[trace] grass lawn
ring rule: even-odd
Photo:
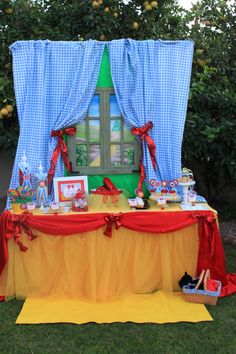
[[[176,353],[185,354],[190,353],[203,354],[217,354],[236,353],[236,294],[226,298],[220,299],[216,307],[207,307],[214,320],[213,322],[206,322],[194,324],[188,323],[167,324],[163,325],[151,324],[117,323],[100,325],[92,323],[83,325],[63,324],[31,325],[15,325],[14,323],[24,301],[14,300],[4,303],[0,303],[0,354],[6,354],[17,353],[21,354],[40,353],[82,353],[87,354],[140,353],[144,354],[161,353]],[[227,271],[236,272],[236,250],[229,246],[225,246],[225,250],[227,259]]]

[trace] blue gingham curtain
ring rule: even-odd
[[[41,41],[20,41],[16,42],[10,47],[13,57],[13,64],[14,84],[20,128],[20,134],[11,183],[11,187],[15,187],[19,185],[18,166],[24,151],[25,151],[33,173],[37,172],[40,160],[42,163],[46,172],[49,168],[51,155],[57,143],[57,138],[50,138],[51,130],[57,130],[72,126],[84,119],[95,90],[104,47],[103,43],[95,41],[77,42],[67,42],[61,41],[55,42],[47,40]],[[60,158],[57,165],[55,176],[63,176],[64,167]]]
[[[129,128],[142,126],[149,121],[152,121],[154,126],[149,133],[156,145],[156,158],[158,166],[156,173],[153,169],[146,143],[144,145],[144,165],[146,173],[147,182],[154,178],[158,180],[171,180],[180,176],[181,166],[181,147],[186,114],[192,63],[193,49],[193,41],[167,41],[155,40],[138,41],[127,39],[122,39],[113,41],[107,44],[109,54],[112,78],[119,107],[126,122]]]

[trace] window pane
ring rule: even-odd
[[[76,160],[77,166],[86,166],[88,165],[87,160],[87,146],[82,144],[77,144],[76,149]]]
[[[135,140],[135,138],[131,132],[130,133],[130,129],[129,131],[127,127],[124,123],[124,141],[127,142],[131,142]]]
[[[110,137],[112,142],[120,142],[121,140],[121,121],[119,120],[111,120],[110,123]]]
[[[89,142],[100,142],[100,120],[89,120]]]
[[[100,149],[100,145],[90,145],[89,156],[89,166],[94,167],[99,167],[101,164]]]
[[[88,116],[91,117],[99,117],[100,115],[100,96],[98,95],[94,95],[94,96],[91,101],[89,108]]]
[[[127,166],[134,165],[135,160],[134,157],[134,146],[130,144],[125,144],[127,145],[123,145],[123,159],[122,164]]]
[[[110,95],[110,117],[118,117],[122,114],[121,113],[118,106],[116,96],[114,95]]]
[[[120,145],[116,145],[112,144],[110,148],[111,160],[111,165],[114,166],[121,166],[121,147]]]
[[[76,130],[76,142],[85,142],[86,138],[86,122],[84,119],[82,122],[77,125]]]

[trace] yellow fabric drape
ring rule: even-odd
[[[130,321],[138,323],[152,322],[153,323],[169,323],[185,321],[191,322],[208,321],[213,321],[211,317],[204,305],[186,302],[182,293],[172,293],[159,291],[151,295],[131,295],[102,303],[94,303],[84,300],[46,297],[38,298],[27,298],[19,315],[16,321],[17,324],[59,323],[62,322],[80,324],[91,322],[102,323],[125,322]]]
[[[8,243],[9,260],[0,278],[0,295],[5,295],[7,299],[15,296],[19,298],[25,298],[31,296],[48,296],[90,299],[94,301],[102,301],[119,296],[137,293],[145,294],[160,289],[168,291],[179,290],[178,281],[186,270],[190,275],[195,275],[198,249],[198,236],[197,225],[193,225],[180,231],[166,234],[159,234],[141,233],[121,228],[113,231],[111,239],[103,235],[104,228],[92,232],[66,236],[55,236],[47,235],[34,231],[39,236],[33,242],[28,241],[26,235],[22,235],[22,241],[28,248],[28,252],[21,252],[11,239]]]

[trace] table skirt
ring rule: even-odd
[[[114,229],[111,239],[103,234],[105,227],[93,231],[70,235],[69,237],[48,235],[38,231],[34,232],[39,236],[31,243],[23,232],[21,240],[28,248],[27,252],[21,252],[12,239],[8,240],[8,261],[0,277],[0,294],[7,299],[14,297],[19,298],[25,298],[29,296],[43,296],[48,295],[58,297],[85,298],[95,301],[99,300],[103,301],[120,296],[137,293],[145,294],[153,292],[158,289],[170,291],[179,290],[178,282],[185,271],[195,277],[198,252],[198,225],[194,224],[179,231],[162,234],[139,232],[122,228],[118,230]]]

